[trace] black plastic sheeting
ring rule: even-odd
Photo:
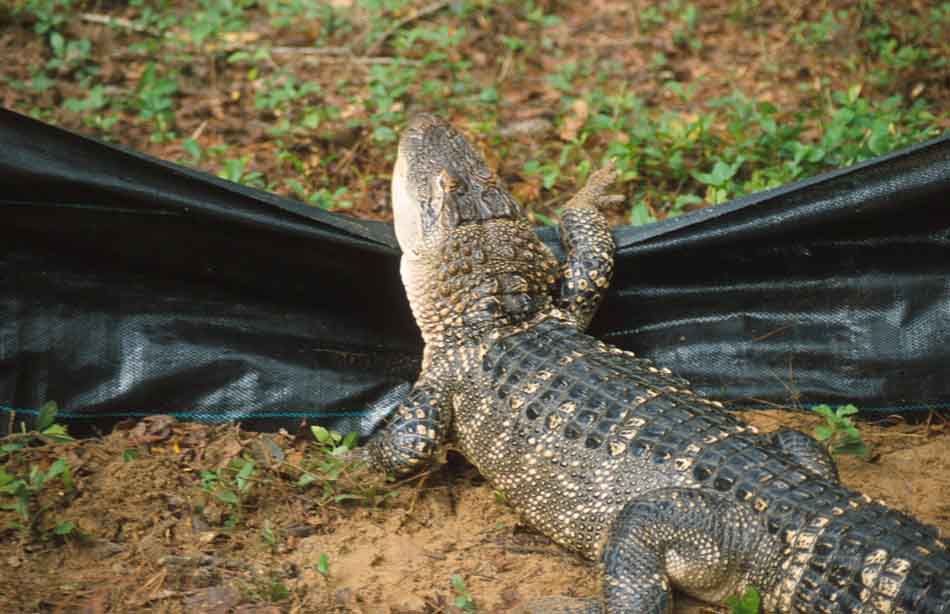
[[[368,433],[405,393],[417,369],[422,346],[398,278],[398,250],[390,225],[340,216],[90,139],[0,109],[0,431],[33,414],[46,399],[60,403],[60,416],[74,431],[105,430],[121,418],[163,413],[203,421],[241,421],[249,428],[296,427],[303,419]],[[670,367],[710,395],[743,406],[856,403],[862,410],[888,413],[950,409],[950,139],[946,137],[843,170],[652,225],[617,229],[617,271],[610,295],[592,326],[593,334]],[[557,230],[543,229],[541,237],[557,250]]]

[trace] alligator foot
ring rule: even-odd
[[[371,466],[400,476],[416,472],[432,460],[445,438],[450,412],[444,391],[440,387],[420,380],[397,409],[387,425],[374,436],[360,452],[363,460],[367,460]]]
[[[763,561],[756,560],[761,552],[769,552],[758,541],[766,532],[749,511],[731,500],[713,493],[687,488],[667,488],[650,492],[629,502],[613,524],[603,556],[605,568],[604,592],[607,614],[667,614],[673,611],[672,585],[699,599],[717,603],[742,591],[757,579],[747,575],[749,571],[761,568]]]

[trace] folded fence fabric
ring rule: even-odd
[[[390,225],[337,215],[91,139],[0,109],[0,411],[0,431],[33,415],[44,400],[57,400],[62,418],[75,430],[106,429],[123,417],[162,414],[207,421],[239,421],[258,429],[295,426],[304,420],[367,433],[402,399],[417,370],[422,346],[398,278],[398,249]],[[744,407],[850,402],[874,412],[946,410],[950,401],[950,138],[943,138],[831,173],[652,225],[616,229],[618,273],[591,333],[670,367],[710,395]],[[557,230],[545,227],[540,236],[558,252]]]

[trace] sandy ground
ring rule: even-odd
[[[541,595],[594,596],[600,590],[598,570],[529,529],[462,457],[450,452],[446,464],[426,476],[383,488],[378,503],[328,500],[322,479],[303,487],[296,486],[301,467],[314,467],[313,445],[303,437],[245,432],[233,427],[174,423],[155,417],[146,423],[130,424],[101,439],[29,448],[6,459],[6,469],[21,476],[32,463],[44,469],[60,457],[72,467],[73,489],[53,481],[37,499],[46,508],[32,537],[10,529],[0,534],[0,605],[3,612],[237,612],[242,614],[288,612],[358,612],[366,614],[459,612],[451,579],[459,575],[479,612],[516,612],[523,603]],[[844,456],[840,461],[843,482],[946,531],[950,528],[950,430],[940,418],[921,424],[860,425],[872,451],[871,462]],[[238,507],[229,505],[204,488],[208,472],[233,465],[235,459],[249,459],[256,463]],[[814,416],[776,411],[747,413],[747,418],[765,431],[784,424],[810,431],[818,423]],[[367,476],[356,476],[360,482],[337,481],[331,494],[365,493]],[[721,611],[680,598],[677,614]],[[77,528],[67,537],[54,536],[52,528],[67,520]],[[15,520],[14,514],[0,511],[0,524]]]

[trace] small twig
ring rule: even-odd
[[[408,16],[400,20],[383,33],[381,37],[366,50],[364,56],[373,56],[393,34],[408,24],[439,11],[446,7],[450,4],[450,0],[438,0],[413,12]]]
[[[368,57],[364,56],[360,57],[332,56],[323,57],[317,56],[305,56],[301,59],[303,63],[315,65],[322,64],[354,64],[359,65],[390,64],[401,63],[407,65],[421,65],[422,61],[382,56],[376,57]]]
[[[341,174],[349,168],[363,144],[363,140],[359,140],[354,147],[348,150],[334,170],[334,173]]]
[[[165,36],[164,35],[149,28],[138,25],[128,19],[124,18],[92,13],[82,13],[79,18],[83,21],[100,25],[111,26],[159,37]]]
[[[432,469],[416,474],[398,481],[394,482],[387,486],[391,489],[395,489],[405,484],[421,479],[426,478],[437,471],[437,469]]]
[[[413,512],[417,501],[419,500],[420,494],[425,485],[431,472],[426,472],[422,477],[415,489],[409,506],[406,512],[407,519]]]
[[[348,56],[353,55],[352,50],[347,47],[309,47],[287,46],[276,46],[269,49],[271,54],[282,55],[326,56],[324,55],[335,56]]]
[[[196,140],[200,137],[206,128],[208,123],[205,119],[195,130],[191,135],[190,139]]]
[[[8,432],[8,434],[3,436],[0,440],[20,440],[24,439],[29,440],[34,439],[48,445],[54,445],[59,443],[56,439],[48,436],[36,431],[29,431],[27,432]]]
[[[496,82],[503,83],[507,77],[513,63],[514,51],[510,49],[509,50],[504,59],[498,76],[496,79]]]
[[[758,342],[763,341],[773,336],[781,333],[793,327],[792,323],[772,330],[757,337],[752,338],[751,342]]]

